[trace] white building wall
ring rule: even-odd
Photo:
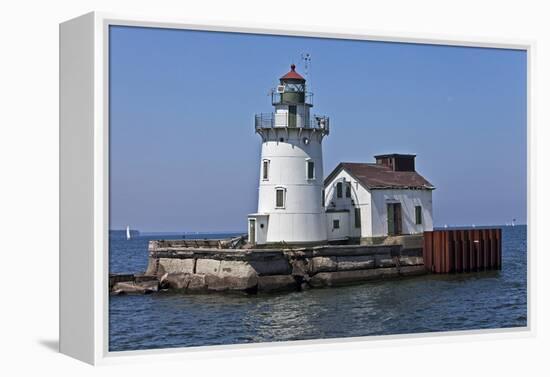
[[[348,211],[339,211],[337,212],[327,212],[327,237],[329,241],[338,240],[343,240],[349,238],[351,226],[352,228],[354,223],[350,223],[350,215]],[[339,224],[338,228],[334,228],[334,220],[338,220]]]
[[[372,232],[371,236],[385,236],[388,234],[387,215],[387,204],[397,202],[401,203],[402,219],[402,234],[415,234],[433,230],[432,190],[418,190],[400,189],[398,190],[371,190],[372,204]],[[415,208],[418,204],[422,207],[422,224],[417,225],[415,219]]]
[[[269,131],[262,145],[262,152],[260,162],[260,178],[258,208],[258,214],[269,214],[266,242],[271,243],[281,242],[302,243],[326,241],[326,217],[322,205],[323,173],[322,150],[322,137],[320,133],[309,129],[276,128]],[[276,191],[278,187],[286,189],[284,208],[276,208]],[[307,179],[307,163],[308,159],[314,162],[315,179]],[[263,160],[269,160],[268,179],[263,179]],[[309,138],[309,143],[304,143],[304,138]]]
[[[325,208],[340,210],[345,209],[349,211],[347,214],[349,218],[349,237],[355,238],[364,237],[369,237],[372,233],[372,224],[371,195],[358,181],[344,170],[341,170],[325,187]],[[336,186],[338,182],[343,182],[344,180],[351,183],[351,198],[347,198],[344,184],[342,198],[337,198]],[[355,215],[354,208],[359,206],[361,213],[361,228],[355,228]]]

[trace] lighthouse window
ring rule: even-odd
[[[269,178],[269,160],[263,160],[263,167],[262,176],[263,180],[268,180]]]
[[[346,187],[346,198],[350,198],[351,196],[351,182],[347,182]]]
[[[311,180],[315,178],[315,172],[314,165],[314,161],[308,160],[306,164],[307,164],[307,179],[309,179]]]
[[[415,218],[417,226],[422,224],[422,207],[420,206],[415,206]]]
[[[335,219],[334,221],[333,219],[333,229],[339,229],[340,227],[340,221],[339,219]]]
[[[276,191],[276,208],[284,208],[285,206],[285,192],[286,192],[284,188],[277,188]]]
[[[337,198],[342,198],[342,182],[338,182],[336,186],[337,196]]]

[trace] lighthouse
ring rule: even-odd
[[[271,92],[273,113],[255,114],[255,130],[261,138],[262,145],[259,166],[260,171],[257,213],[248,215],[248,234],[250,243],[256,245],[280,243],[295,244],[310,244],[321,243],[327,240],[326,215],[324,208],[322,143],[325,136],[329,134],[329,117],[311,114],[313,94],[306,91],[306,80],[297,72],[294,63],[288,72],[279,79],[279,84]]]

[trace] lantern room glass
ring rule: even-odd
[[[287,92],[305,92],[305,84],[301,83],[284,83],[285,88],[284,91]]]

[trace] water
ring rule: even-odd
[[[292,293],[251,295],[218,293],[186,295],[165,292],[140,296],[112,296],[109,301],[110,351],[262,342],[428,332],[523,327],[527,325],[527,226],[503,227],[503,267],[501,271],[450,275],[429,275],[336,288],[316,289]],[[133,272],[145,270],[147,263],[147,243],[149,239],[171,238],[167,236],[139,236],[129,241],[115,236],[111,237],[111,272]],[[208,235],[213,239],[222,235]]]

